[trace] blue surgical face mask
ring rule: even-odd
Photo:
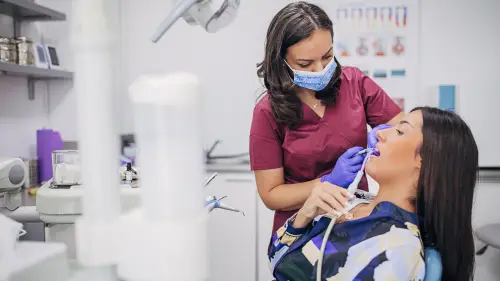
[[[318,72],[301,71],[292,69],[285,60],[285,62],[289,68],[293,71],[293,83],[298,86],[315,91],[321,91],[327,86],[331,79],[336,69],[337,65],[333,56],[331,60],[322,71]]]

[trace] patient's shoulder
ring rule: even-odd
[[[398,222],[390,221],[381,221],[374,225],[371,230],[366,233],[365,240],[366,241],[372,240],[376,243],[382,243],[379,245],[384,245],[384,247],[392,248],[405,245],[417,248],[421,248],[421,238],[419,230],[410,223],[402,224]]]
[[[423,251],[422,241],[420,232],[417,226],[411,222],[403,222],[389,218],[376,220],[369,230],[365,235],[365,241],[366,246],[373,246],[379,249],[381,252],[394,249],[400,249],[404,248],[404,251],[408,253],[419,253]]]
[[[417,215],[413,213],[401,208],[394,204],[390,202],[380,202],[375,206],[374,210],[370,216],[371,220],[376,225],[380,228],[380,231],[384,231],[388,232],[391,228],[395,227],[401,229],[405,229],[407,233],[419,238],[420,234],[418,226],[418,219]]]

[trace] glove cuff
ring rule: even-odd
[[[324,183],[322,182],[328,182],[328,175],[325,175],[320,178],[320,182]]]

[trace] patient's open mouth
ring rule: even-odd
[[[376,157],[380,156],[380,152],[378,150],[374,150],[372,154],[372,155]]]

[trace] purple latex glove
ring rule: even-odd
[[[325,175],[321,178],[321,182],[328,182],[335,185],[345,188],[347,188],[354,180],[358,171],[361,169],[366,154],[360,155],[356,154],[364,149],[361,147],[353,147],[340,156],[334,168],[330,174]]]
[[[369,132],[368,133],[368,144],[367,148],[376,148],[376,144],[378,143],[378,138],[376,134],[377,131],[392,128],[392,126],[388,124],[382,124],[374,128]]]

